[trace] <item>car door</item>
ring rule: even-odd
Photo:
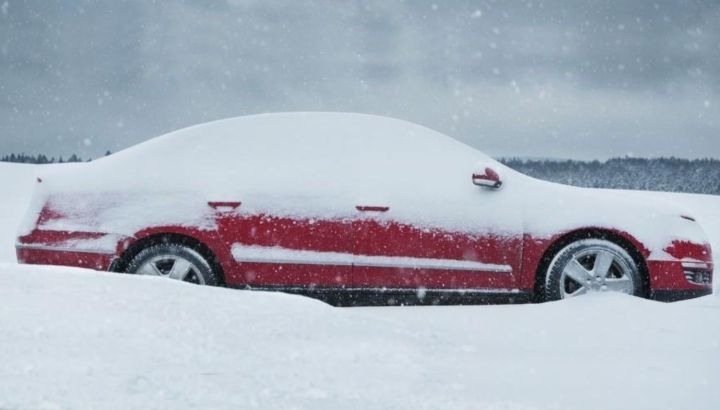
[[[387,168],[385,183],[377,185],[386,201],[361,204],[355,224],[357,257],[353,272],[353,286],[366,289],[380,289],[473,290],[479,292],[514,292],[516,277],[520,270],[522,243],[522,219],[519,204],[513,202],[511,192],[513,185],[509,183],[499,189],[475,186],[472,180],[472,164],[463,165],[464,157],[458,158],[458,163],[441,169],[431,167],[426,163],[415,163],[408,157],[402,170]]]
[[[351,285],[352,255],[354,246],[351,221],[343,218],[301,217],[287,216],[241,209],[252,205],[238,202],[237,208],[219,212],[217,219],[218,227],[221,237],[231,252],[233,263],[228,281],[235,285],[247,285],[253,287],[292,288],[305,289],[334,288],[342,288]]]

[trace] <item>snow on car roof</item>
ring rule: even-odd
[[[197,125],[172,132],[91,163],[70,167],[68,172],[74,174],[62,187],[62,191],[106,190],[110,188],[127,191],[200,191],[216,195],[237,189],[244,191],[264,191],[271,187],[284,193],[318,191],[340,194],[368,194],[399,185],[432,185],[433,180],[444,186],[451,174],[463,179],[465,185],[477,161],[491,161],[488,157],[476,150],[443,134],[410,122],[366,114],[314,112],[264,114],[233,118]]]
[[[266,147],[276,153],[301,144],[314,149],[313,155],[321,155],[333,150],[335,154],[348,154],[360,150],[365,151],[372,148],[421,150],[431,146],[447,149],[453,146],[457,149],[467,150],[471,148],[448,136],[420,125],[403,120],[369,114],[332,112],[290,112],[252,115],[225,119],[192,126],[171,132],[121,152],[115,155],[130,154],[137,150],[148,150],[170,143],[182,149],[189,148],[199,148],[208,145],[216,144],[217,148],[248,148],[249,143],[255,148]]]

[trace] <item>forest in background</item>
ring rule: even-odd
[[[595,188],[646,190],[720,195],[720,161],[715,159],[701,159],[657,158],[651,159],[626,157],[628,158],[615,158],[605,161],[547,160],[533,160],[513,158],[499,159],[506,165],[518,171],[536,178],[571,185]]]

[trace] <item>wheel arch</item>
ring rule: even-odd
[[[544,287],[546,272],[549,267],[552,260],[562,249],[574,242],[585,239],[597,239],[606,240],[619,246],[625,250],[633,259],[640,272],[643,281],[642,285],[643,287],[642,291],[644,296],[649,295],[650,289],[650,277],[646,257],[648,253],[646,248],[638,240],[628,233],[604,228],[589,227],[571,231],[554,238],[546,248],[542,254],[536,266],[534,274],[534,298],[536,302],[540,302],[544,300]]]
[[[221,285],[226,285],[225,274],[225,269],[220,258],[221,252],[217,246],[212,246],[207,243],[213,243],[212,238],[209,242],[206,238],[198,239],[201,235],[173,230],[151,230],[135,235],[132,240],[125,244],[124,248],[119,257],[114,260],[108,270],[115,272],[124,272],[132,259],[145,248],[161,243],[174,243],[187,246],[199,253],[210,265],[213,270],[217,273]]]

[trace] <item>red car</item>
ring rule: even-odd
[[[36,192],[17,241],[17,256],[21,263],[66,265],[171,278],[193,283],[308,294],[340,305],[374,303],[454,303],[553,300],[599,291],[614,291],[668,301],[710,294],[713,267],[710,247],[703,231],[690,214],[663,204],[633,201],[617,191],[576,188],[537,180],[510,170],[476,150],[440,133],[403,121],[367,115],[335,113],[289,113],[242,117],[185,128],[93,162],[49,168],[38,180]]]

